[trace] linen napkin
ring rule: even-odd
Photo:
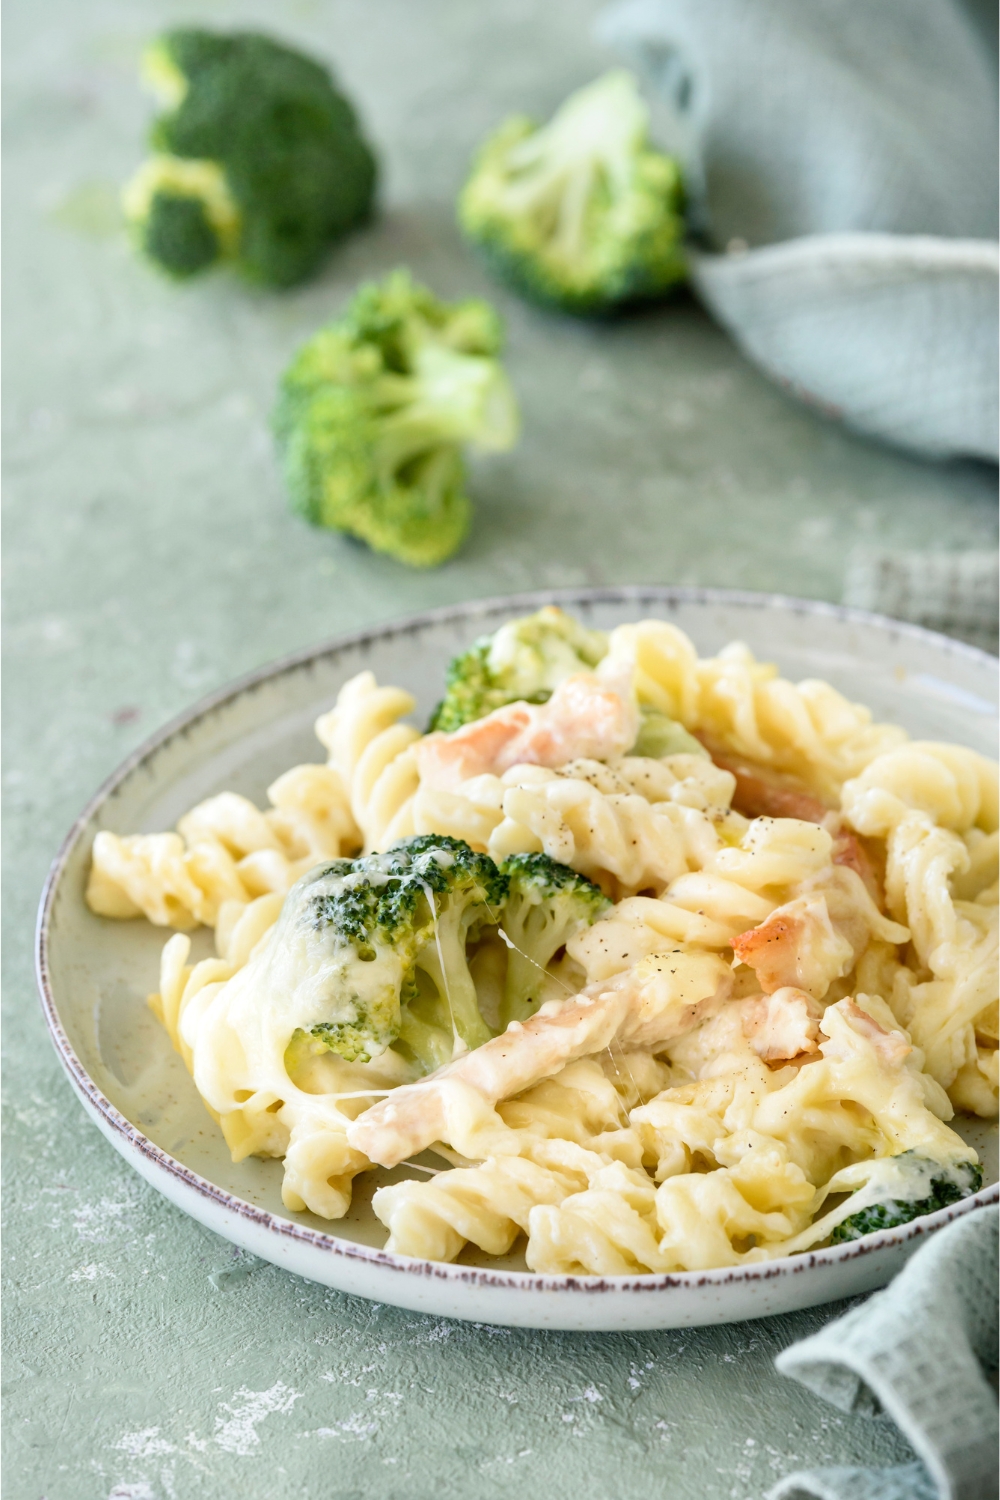
[[[794,394],[855,427],[925,454],[998,457],[998,295],[995,12],[984,0],[689,0],[621,0],[598,18],[598,33],[643,75],[658,106],[656,135],[683,160],[691,196],[692,222],[715,252],[692,251],[692,281],[706,305],[756,362]]]
[[[861,548],[853,554],[848,564],[843,593],[843,603],[917,624],[963,640],[997,655],[1000,630],[1000,570],[997,554],[981,551],[919,552]]]
[[[780,1373],[795,1379],[844,1411],[875,1415],[881,1410],[894,1420],[921,1461],[884,1470],[833,1467],[789,1475],[769,1492],[768,1500],[995,1500],[998,1486],[998,1401],[984,1371],[997,1369],[998,1257],[999,1209],[984,1208],[972,1211],[933,1235],[888,1287],[814,1335],[783,1351],[775,1362]]]

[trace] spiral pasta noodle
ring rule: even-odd
[[[233,908],[243,908],[259,896],[270,893],[284,894],[305,869],[356,845],[357,836],[339,776],[333,768],[304,764],[285,773],[267,789],[271,808],[263,813],[239,793],[224,792],[199,804],[180,820],[177,832],[119,836],[104,829],[95,836],[86,902],[96,914],[120,919],[144,915],[152,924],[186,930],[202,924],[215,927],[227,909],[229,926],[235,919]]]
[[[918,971],[897,966],[891,998],[899,1018],[925,1054],[927,1070],[950,1091],[956,1104],[982,1114],[995,1113],[997,1081],[996,1016],[997,992],[998,917],[995,863],[997,804],[994,768],[982,757],[956,746],[917,742],[878,758],[844,788],[843,803],[846,820],[859,832],[886,840],[886,898],[890,911],[909,926]],[[963,890],[964,900],[954,894],[956,884]]]
[[[870,710],[850,702],[828,684],[812,679],[794,684],[780,677],[775,666],[757,661],[743,643],[733,643],[713,658],[699,659],[687,635],[667,622],[649,620],[616,628],[610,635],[608,662],[632,667],[638,698],[681,722],[689,731],[706,734],[731,753],[797,776],[822,795],[836,794],[845,779],[857,775],[873,758],[906,740],[906,732],[895,726],[873,724]]]
[[[414,832],[411,804],[419,779],[411,747],[420,737],[418,731],[400,721],[415,708],[415,699],[408,693],[395,687],[379,687],[372,672],[361,672],[341,689],[334,709],[317,720],[316,734],[329,751],[329,765],[337,771],[347,791],[352,815],[363,837],[365,852],[388,847],[393,842]]]

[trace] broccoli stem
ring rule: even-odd
[[[505,1029],[512,1020],[525,1021],[537,1010],[538,1003],[533,997],[543,976],[539,971],[539,966],[517,949],[509,950],[505,990],[499,1017],[501,1028]]]
[[[436,937],[421,950],[416,961],[417,966],[431,978],[448,1007],[455,1031],[471,1050],[490,1040],[493,1034],[480,1014],[476,990],[465,955],[468,928],[480,913],[477,908],[445,903],[436,915]]]
[[[393,475],[414,458],[447,445],[470,443],[488,451],[508,447],[517,428],[513,400],[506,377],[494,359],[457,353],[439,345],[429,344],[418,349],[413,356],[415,373],[411,376],[384,375],[378,382],[375,405],[387,414],[377,443],[378,462],[384,473]]]
[[[605,180],[614,196],[627,187],[631,162],[642,141],[646,123],[644,109],[627,74],[616,73],[573,95],[549,122],[512,148],[507,159],[511,177],[498,194],[501,210],[512,218],[531,216],[548,238],[554,252],[572,262],[585,250],[588,207],[593,193]]]
[[[453,1053],[453,1038],[448,1032],[433,1024],[420,1020],[409,1011],[404,1011],[402,1018],[398,1039],[408,1047],[427,1072],[432,1072],[451,1060]]]

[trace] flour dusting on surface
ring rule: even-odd
[[[232,1403],[220,1403],[223,1411],[229,1414],[228,1418],[216,1417],[215,1443],[224,1450],[240,1456],[247,1456],[259,1446],[260,1437],[255,1428],[266,1416],[273,1414],[287,1414],[303,1393],[292,1389],[283,1382],[278,1380],[268,1391],[255,1392],[243,1387],[235,1393]]]
[[[82,1266],[71,1272],[67,1279],[71,1282],[92,1282],[99,1278],[113,1278],[115,1274],[110,1268],[103,1264],[97,1263],[90,1263]]]

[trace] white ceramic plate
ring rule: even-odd
[[[499,1262],[468,1253],[454,1266],[383,1254],[384,1231],[369,1209],[373,1186],[407,1175],[379,1172],[359,1180],[351,1214],[335,1224],[282,1208],[280,1162],[251,1159],[234,1166],[185,1069],[144,1002],[157,981],[159,952],[167,934],[143,921],[117,923],[92,916],[83,899],[92,840],[102,827],[120,833],[169,829],[193,803],[228,787],[262,803],[269,781],[292,764],[321,758],[311,727],[347,678],[364,669],[416,693],[421,724],[438,696],[449,656],[504,620],[556,600],[596,628],[651,616],[669,618],[689,633],[704,656],[737,637],[793,679],[818,676],[921,738],[953,740],[993,755],[996,742],[996,662],[981,652],[927,632],[833,606],[772,597],[686,589],[623,588],[524,596],[444,609],[352,636],[267,667],[196,706],[141,747],[96,794],[67,837],[47,880],[39,914],[38,979],[47,1025],[73,1085],[94,1122],[141,1175],[182,1210],[246,1250],[311,1280],[409,1309],[500,1324],[567,1329],[657,1328],[734,1321],[810,1306],[872,1289],[886,1282],[931,1229],[998,1197],[995,1128],[972,1123],[968,1134],[986,1162],[985,1187],[976,1196],[914,1223],[853,1243],[745,1268],[624,1278],[542,1276],[528,1273],[516,1256]],[[210,933],[196,937],[196,956],[210,953]]]

